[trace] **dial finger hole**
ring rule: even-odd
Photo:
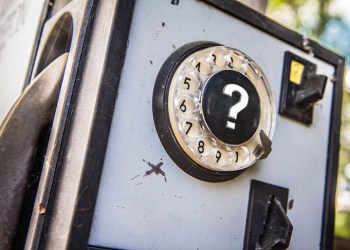
[[[254,81],[255,80],[259,78],[259,70],[258,70],[256,65],[254,64],[256,63],[250,62],[249,62],[247,66],[246,75],[247,73],[248,78],[249,78]]]
[[[195,112],[196,108],[196,103],[194,99],[188,96],[184,96],[180,97],[177,103],[177,107],[179,111],[180,114],[191,114]]]
[[[203,57],[196,58],[193,63],[194,65],[194,69],[199,73],[203,75],[208,75],[212,73],[213,71],[214,62],[210,56],[208,57],[203,56]]]
[[[194,151],[197,153],[195,154],[202,156],[200,157],[205,157],[209,155],[211,152],[213,147],[213,143],[211,139],[212,138],[207,137],[203,137],[198,140],[197,141],[195,146],[194,144]]]
[[[231,52],[225,56],[226,61],[228,62],[227,67],[231,69],[235,69],[239,70],[241,69],[243,64],[244,64],[245,58],[242,56],[233,52]]]
[[[222,145],[218,145],[215,152],[215,164],[221,167],[225,166],[225,165],[229,164],[229,163],[232,159],[232,153],[231,149]]]
[[[249,159],[249,151],[247,147],[243,146],[239,146],[235,151],[233,157],[233,162],[239,167],[243,167],[248,163]]]
[[[233,63],[235,68],[239,69],[241,68],[243,63],[244,63],[245,59],[244,57],[238,54],[234,53],[232,53],[231,56],[233,59]]]
[[[180,77],[179,82],[180,80],[180,85],[184,91],[193,93],[197,91],[200,85],[200,83],[195,73],[193,72],[186,72]]]
[[[225,52],[221,50],[217,49],[213,51],[212,52],[212,59],[214,63],[214,65],[219,67],[224,68],[227,64],[227,62],[225,58]]]
[[[231,53],[227,54],[224,56],[224,58],[226,62],[226,67],[229,69],[234,69],[234,58],[233,58]]]
[[[190,120],[185,121],[183,125],[183,131],[185,135],[191,138],[194,138],[198,137],[202,135],[202,130],[200,125],[198,121],[199,120],[194,119],[190,119]]]

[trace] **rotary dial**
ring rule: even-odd
[[[179,52],[171,56],[171,64],[162,68],[169,73],[164,83],[164,77],[158,77],[157,81],[161,80],[165,88],[163,107],[169,123],[169,128],[179,147],[188,157],[192,161],[201,167],[211,171],[229,172],[242,170],[252,165],[266,153],[263,140],[271,140],[275,124],[275,108],[270,85],[262,70],[253,60],[240,50],[220,45],[196,48],[195,44],[186,49],[181,48]],[[162,75],[167,73],[162,71]]]

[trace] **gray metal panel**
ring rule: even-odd
[[[270,156],[232,181],[216,184],[199,181],[182,172],[167,155],[158,138],[153,121],[151,101],[154,83],[159,69],[168,56],[177,48],[189,42],[201,40],[209,40],[242,50],[257,62],[264,71],[272,86],[277,107],[280,93],[284,52],[289,50],[317,64],[319,74],[332,75],[334,68],[238,20],[203,3],[192,1],[182,1],[177,7],[166,2],[137,1],[130,34],[130,40],[116,104],[101,182],[92,231],[89,244],[120,248],[168,248],[241,249],[243,244],[250,180],[256,179],[289,188],[290,199],[294,199],[294,207],[287,212],[294,227],[290,249],[315,249],[319,247],[321,230],[324,189],[332,92],[332,83],[328,82],[324,99],[314,107],[314,124],[308,127],[288,119],[277,116],[277,123],[273,143],[273,150]],[[165,162],[162,168],[166,173],[168,183],[161,176],[153,176],[141,177],[149,168],[143,160],[154,163]]]

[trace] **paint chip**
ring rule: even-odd
[[[39,209],[39,214],[45,214],[46,212],[46,208],[41,204],[39,204],[38,211]]]

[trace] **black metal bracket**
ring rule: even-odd
[[[270,139],[262,129],[259,134],[260,137],[261,145],[259,145],[254,149],[253,154],[257,157],[261,156],[260,157],[260,159],[266,159],[268,155],[269,155],[272,150],[272,142]]]
[[[300,57],[287,51],[285,54],[280,103],[279,113],[293,119],[308,125],[312,124],[313,118],[313,109],[314,103],[322,99],[324,94],[327,78],[325,75],[316,75],[317,66],[303,58]]]
[[[251,180],[251,184],[247,217],[244,244],[244,250],[269,249],[277,250],[286,249],[289,245],[293,229],[293,227],[286,214],[287,208],[289,189],[255,180]]]

